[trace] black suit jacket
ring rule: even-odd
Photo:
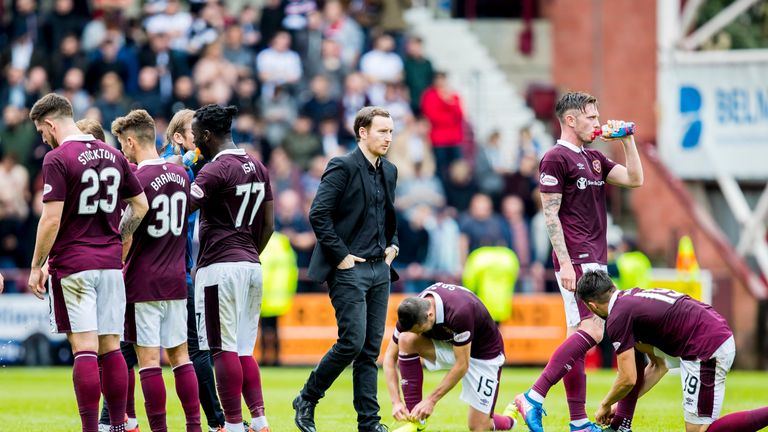
[[[365,204],[368,196],[373,193],[365,179],[367,172],[367,163],[359,147],[346,155],[334,158],[328,163],[310,210],[309,219],[317,239],[311,258],[308,271],[309,277],[318,282],[326,281],[330,273],[350,252],[348,246],[357,235],[366,214]],[[385,182],[385,235],[388,245],[398,245],[397,232],[397,224],[394,203],[395,190],[397,178],[397,168],[388,160],[380,158]],[[390,269],[392,282],[399,278],[394,270]]]

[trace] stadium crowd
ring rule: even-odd
[[[290,238],[301,269],[307,267],[315,239],[307,218],[309,207],[328,159],[355,147],[352,123],[355,113],[365,105],[381,105],[391,113],[396,128],[389,158],[398,168],[397,206],[401,252],[394,264],[405,278],[392,289],[416,292],[436,280],[460,282],[467,254],[482,246],[503,246],[514,251],[520,263],[517,291],[545,291],[545,268],[551,265],[550,249],[537,192],[538,162],[543,151],[526,129],[517,137],[504,137],[497,133],[476,140],[462,110],[461,97],[451,88],[446,75],[434,70],[419,38],[408,34],[403,15],[411,0],[342,1],[336,0],[266,0],[262,8],[246,5],[233,12],[217,1],[148,0],[136,16],[119,7],[91,8],[92,1],[55,0],[47,11],[36,0],[16,0],[3,16],[0,93],[3,110],[0,126],[0,268],[28,268],[41,209],[41,163],[48,149],[27,115],[33,103],[50,90],[65,96],[73,103],[76,119],[91,118],[101,121],[110,145],[120,146],[109,131],[113,120],[135,108],[145,108],[156,121],[158,137],[163,137],[168,121],[176,111],[212,103],[236,105],[240,109],[233,126],[234,142],[269,166],[275,198],[276,228]],[[8,274],[5,292],[24,291],[26,274]],[[301,282],[299,291],[322,289],[311,282]],[[502,142],[518,140],[508,147]]]

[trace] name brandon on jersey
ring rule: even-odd
[[[186,175],[180,175],[176,173],[163,173],[155,178],[150,184],[155,191],[158,191],[160,187],[168,183],[173,182],[177,183],[183,187],[185,187],[186,181]]]
[[[115,154],[105,149],[99,148],[82,151],[78,157],[78,161],[83,165],[86,165],[88,161],[99,159],[107,159],[114,163],[116,162]]]

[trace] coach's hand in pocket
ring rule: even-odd
[[[366,260],[351,254],[349,254],[337,265],[337,269],[342,270],[353,268],[357,262],[365,262]]]

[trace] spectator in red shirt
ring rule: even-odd
[[[460,145],[463,138],[463,126],[464,116],[461,99],[457,93],[448,86],[447,75],[443,72],[437,72],[434,77],[432,86],[425,91],[422,97],[421,107],[422,113],[431,123],[430,139],[432,143],[436,162],[437,174],[445,186],[447,182],[449,167],[453,161],[462,157]]]

